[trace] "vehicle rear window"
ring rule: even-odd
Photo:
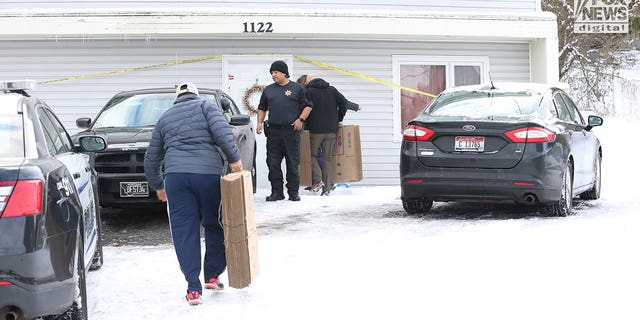
[[[120,99],[112,101],[110,105],[106,107],[95,121],[93,128],[122,127],[136,127],[153,126],[164,112],[172,106],[175,100],[175,93],[156,93],[154,94],[144,94],[132,96],[121,97]],[[203,95],[204,98],[216,101],[215,98]]]
[[[489,117],[494,116],[503,117],[527,115],[534,113],[537,109],[543,97],[537,93],[523,92],[498,92],[476,91],[471,92],[467,91],[463,92],[454,92],[447,94],[441,94],[423,113],[433,116],[454,116],[477,117]]]
[[[14,114],[10,114],[2,113],[0,116],[0,157],[4,158],[7,157],[24,157],[24,141],[22,120],[22,116],[16,113]]]

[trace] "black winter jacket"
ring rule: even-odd
[[[338,129],[338,122],[342,122],[346,111],[347,100],[337,89],[321,78],[315,78],[307,86],[307,94],[309,99],[313,104],[312,110],[306,122],[310,133],[335,133]]]

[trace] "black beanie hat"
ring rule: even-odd
[[[271,66],[269,72],[275,71],[273,70],[279,71],[285,74],[286,78],[289,78],[288,66],[287,65],[284,61],[280,60],[276,60],[278,61],[274,61]]]

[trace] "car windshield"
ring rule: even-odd
[[[150,94],[143,94],[131,96],[124,96],[114,101],[101,112],[99,116],[95,121],[93,128],[120,127],[134,127],[153,126],[164,112],[173,105],[175,98],[175,93],[154,93]],[[215,100],[214,95],[201,95],[206,99]]]
[[[428,107],[424,110],[423,114],[434,116],[469,117],[471,118],[494,117],[507,117],[527,115],[534,113],[537,109],[543,97],[539,94],[526,91],[522,92],[500,92],[478,91],[462,91],[442,94]]]
[[[0,113],[0,158],[5,158],[24,157],[24,147],[22,123],[20,114],[15,113],[11,114]]]

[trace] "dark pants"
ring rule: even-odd
[[[205,244],[204,273],[205,280],[218,277],[226,268],[224,237],[223,229],[221,223],[221,212],[220,175],[206,174],[170,173],[165,176],[165,187],[171,232],[175,250],[181,270],[188,284],[188,290],[203,292],[199,277],[201,270],[201,257],[200,224],[204,227]]]
[[[295,131],[289,126],[278,126],[270,125],[266,131],[267,141],[266,145],[267,151],[266,163],[269,170],[268,177],[271,184],[271,192],[275,194],[284,195],[283,188],[283,175],[281,167],[283,157],[286,162],[286,185],[289,195],[297,195],[299,191],[299,184],[300,180],[298,168],[300,160],[300,131]]]

